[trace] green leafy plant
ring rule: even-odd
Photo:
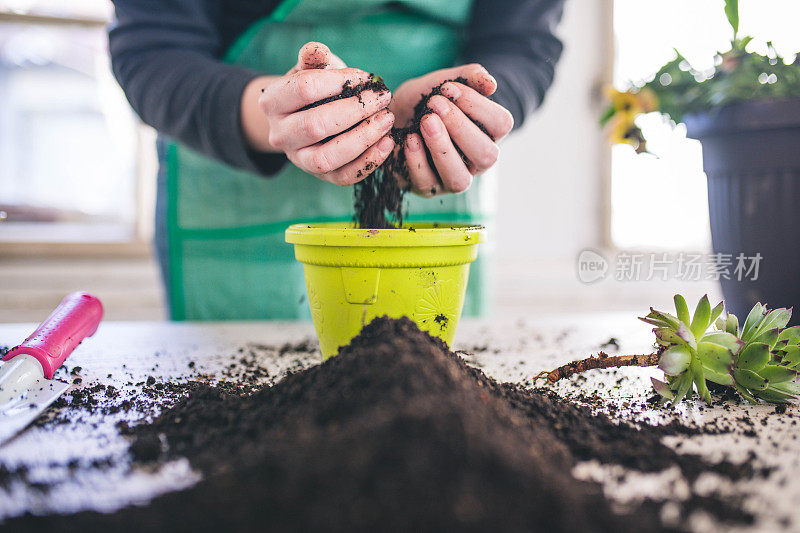
[[[784,403],[800,396],[800,385],[794,381],[800,371],[800,326],[786,328],[791,316],[791,309],[782,308],[771,310],[759,303],[754,306],[741,328],[735,314],[725,314],[722,301],[712,308],[706,295],[701,298],[691,315],[684,296],[674,295],[675,314],[652,309],[641,320],[654,326],[657,351],[651,354],[614,356],[610,357],[601,352],[599,356],[573,362],[538,376],[552,382],[590,369],[629,366],[657,366],[665,373],[665,381],[652,378],[653,386],[664,402],[676,404],[695,391],[705,402],[712,403],[708,382],[733,388],[745,399],[754,403],[760,399],[773,403]]]
[[[724,10],[729,23],[733,29],[734,35],[734,41],[738,32],[739,22],[738,0],[725,0],[725,5]]]
[[[771,402],[785,402],[800,394],[800,385],[793,382],[800,362],[800,328],[796,327],[785,329],[791,317],[791,310],[782,308],[771,311],[759,303],[754,306],[740,332],[738,319],[732,314],[721,317],[724,307],[722,302],[712,309],[706,296],[701,299],[691,318],[684,298],[680,294],[674,297],[676,316],[653,310],[642,320],[656,326],[654,330],[658,345],[663,348],[658,366],[666,375],[666,382],[653,379],[654,388],[666,400],[677,403],[694,387],[702,399],[710,403],[711,398],[706,381],[735,388],[738,393],[751,402],[758,398]]]
[[[785,328],[791,317],[791,310],[782,308],[771,311],[759,303],[752,308],[740,332],[734,315],[729,315],[725,324],[718,323],[717,327],[739,337],[743,344],[741,350],[734,355],[733,377],[736,390],[745,398],[752,402],[759,398],[771,402],[784,402],[795,398],[800,392],[800,385],[794,382],[800,368],[800,326]]]
[[[722,385],[732,386],[735,382],[732,374],[733,354],[738,352],[741,347],[741,342],[736,336],[725,331],[710,331],[710,327],[724,310],[722,302],[712,309],[706,295],[701,299],[696,308],[693,316],[690,316],[685,300],[680,294],[674,297],[676,311],[676,315],[651,309],[650,314],[640,319],[653,325],[657,343],[662,349],[658,365],[668,378],[666,382],[653,379],[654,388],[663,398],[677,402],[684,398],[694,385],[702,398],[710,403],[711,399],[706,379]]]
[[[726,0],[725,13],[732,30],[731,50],[717,54],[714,59],[715,67],[704,71],[696,69],[675,49],[676,58],[666,64],[648,81],[633,83],[628,91],[608,90],[609,104],[600,118],[601,125],[609,124],[609,138],[612,143],[629,143],[639,152],[646,151],[644,135],[634,121],[638,114],[658,110],[674,122],[681,122],[686,115],[712,111],[736,102],[752,100],[771,100],[800,95],[800,55],[791,60],[780,56],[770,42],[766,43],[766,56],[746,49],[754,40],[746,36],[740,38],[738,33],[739,23],[738,0]],[[632,109],[627,104],[626,95],[639,105],[634,104]]]
[[[695,70],[682,55],[676,51],[676,58],[663,66],[651,81],[635,86],[634,91],[651,90],[658,99],[658,110],[675,122],[681,122],[686,115],[713,110],[735,102],[758,99],[771,100],[800,95],[800,58],[787,63],[775,50],[771,43],[767,43],[767,56],[745,51],[745,47],[753,40],[747,37],[740,40],[735,40],[730,51],[717,55],[715,59],[716,67],[710,71]]]

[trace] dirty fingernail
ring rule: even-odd
[[[393,148],[394,144],[392,137],[388,136],[384,136],[386,137],[382,138],[378,145],[379,150],[384,153],[389,152]]]
[[[421,144],[419,140],[416,136],[410,136],[407,138],[406,145],[407,149],[411,152],[418,152],[421,148]]]
[[[461,96],[461,91],[456,84],[452,83],[447,83],[443,88],[443,93],[447,96],[452,99],[457,99]]]
[[[381,126],[387,127],[391,125],[394,121],[394,117],[393,113],[387,110],[378,116],[378,121]]]
[[[442,127],[441,122],[437,116],[429,115],[423,118],[421,126],[423,131],[429,136],[439,136],[442,132]]]
[[[435,98],[428,103],[432,110],[437,114],[441,116],[445,116],[449,113],[450,109],[449,105],[441,99]]]

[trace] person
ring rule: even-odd
[[[115,20],[109,31],[109,47],[115,76],[140,119],[158,130],[159,175],[157,201],[156,244],[173,319],[294,319],[309,316],[302,271],[282,233],[291,223],[352,220],[352,186],[396,150],[404,150],[410,175],[402,185],[417,193],[407,196],[408,221],[486,222],[491,213],[489,170],[498,158],[497,143],[541,103],[563,46],[552,31],[562,14],[562,0],[161,0],[115,0]],[[441,94],[432,98],[419,134],[410,134],[396,146],[389,131],[409,123],[416,103],[435,86],[455,78],[441,87]],[[486,307],[486,261],[477,261],[471,270],[465,314],[475,314]],[[358,85],[372,73],[380,75],[393,92],[364,91],[359,97],[343,98],[309,109],[307,105],[341,93],[344,84]]]

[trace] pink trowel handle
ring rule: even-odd
[[[38,360],[42,365],[45,378],[52,379],[55,372],[85,337],[93,335],[98,327],[103,315],[103,308],[99,299],[92,295],[84,292],[75,292],[65,297],[59,305],[53,312],[23,343],[9,351],[2,359],[6,361],[20,354],[29,354]]]

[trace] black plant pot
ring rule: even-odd
[[[730,279],[721,279],[727,309],[743,320],[754,303],[760,301],[772,308],[798,306],[800,302],[800,180],[800,98],[771,101],[754,101],[728,106],[718,112],[687,117],[685,121],[689,137],[699,139],[702,144],[704,167],[708,180],[708,192],[712,240],[715,253],[731,254]],[[739,254],[743,254],[747,266],[752,266],[757,253],[761,255],[757,279],[754,272],[743,276],[734,272]]]

